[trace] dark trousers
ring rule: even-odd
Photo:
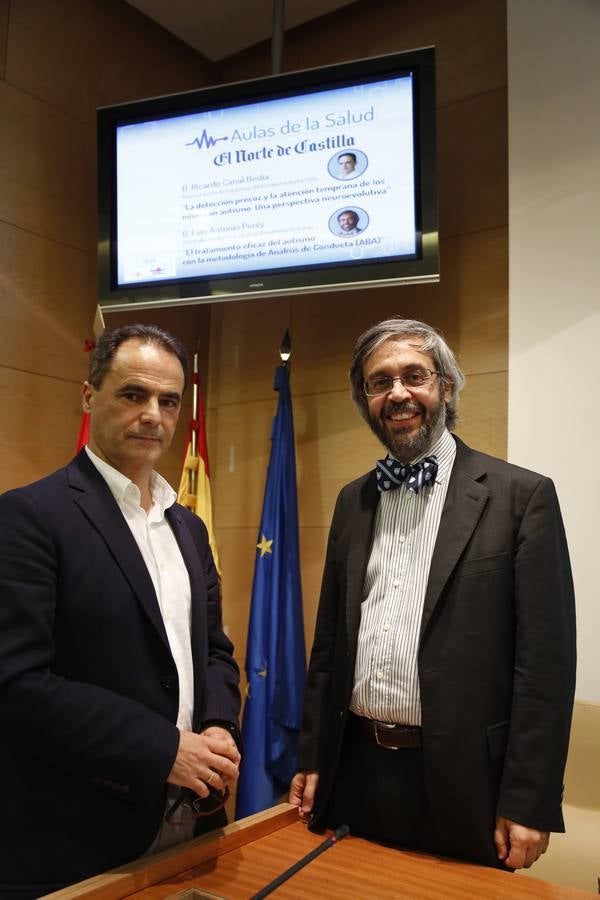
[[[331,827],[346,823],[353,834],[416,849],[430,849],[437,843],[428,805],[423,772],[423,755],[421,749],[407,749],[391,750],[380,747],[357,727],[355,717],[349,714],[344,743],[328,819]]]
[[[497,859],[493,842],[493,823],[488,834],[478,836],[477,846],[459,847],[453,834],[450,841],[442,829],[452,829],[452,816],[439,826],[432,815],[425,782],[422,749],[405,749],[391,750],[381,747],[358,727],[356,718],[349,714],[341,757],[332,797],[326,815],[327,824],[333,828],[347,823],[352,834],[406,848],[463,859],[506,870],[505,866]]]

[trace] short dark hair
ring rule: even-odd
[[[184,391],[187,386],[189,379],[189,364],[187,351],[183,343],[175,336],[155,325],[147,325],[138,323],[119,327],[111,330],[105,331],[98,340],[90,358],[88,378],[89,383],[96,389],[100,388],[105,376],[120,345],[131,339],[135,339],[144,344],[153,344],[176,356],[182,366],[184,377]]]
[[[389,339],[416,339],[420,342],[418,350],[432,354],[436,371],[441,374],[441,379],[451,386],[450,398],[446,404],[446,425],[450,431],[455,427],[457,417],[458,397],[466,381],[454,354],[439,331],[431,326],[417,320],[404,319],[398,316],[379,322],[360,335],[355,345],[349,374],[352,396],[363,418],[369,423],[368,400],[364,390],[363,363],[384,342]]]
[[[355,153],[351,152],[344,152],[339,154],[337,158],[338,162],[344,157],[347,156],[353,159],[353,160],[356,164],[357,158],[357,157]]]
[[[339,212],[337,216],[338,222],[343,215],[352,215],[355,221],[358,222],[360,217],[356,211],[352,209],[346,209]]]

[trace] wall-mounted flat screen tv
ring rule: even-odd
[[[436,182],[434,49],[428,48],[108,107],[98,110],[99,168],[99,263],[101,308],[134,308],[438,280],[438,254]]]

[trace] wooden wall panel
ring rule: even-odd
[[[297,453],[299,520],[301,526],[326,526],[330,523],[335,501],[341,487],[374,466],[376,459],[383,455],[380,445],[360,416],[348,394],[348,390],[298,396],[294,401],[294,409]]]
[[[61,0],[57,15],[57,4],[39,0],[12,0],[11,17],[11,52],[7,78],[15,85],[93,124],[97,106],[186,90],[212,83],[214,68],[209,61],[122,0],[106,0],[102,4],[84,0]]]
[[[222,528],[217,527],[215,533],[218,546],[221,565],[227,576],[222,579],[223,622],[228,634],[234,645],[236,658],[241,667],[245,666],[246,643],[249,615],[249,599],[251,594],[254,560],[256,553],[256,543],[257,527],[233,528]]]
[[[260,522],[270,442],[271,426],[276,409],[276,396],[273,390],[273,398],[244,404],[229,403],[213,410],[208,418],[208,440],[211,470],[211,486],[214,508],[215,526],[221,529],[251,527],[256,531]]]
[[[97,64],[96,58],[85,43],[80,43],[71,33],[72,22],[67,22],[63,32],[53,40],[46,31],[24,27],[16,16],[11,28],[11,51],[6,70],[6,79],[11,85],[64,111],[76,118],[91,124],[95,121],[96,109],[96,87],[95,83]],[[60,65],[55,64],[60,57]]]
[[[507,407],[508,399],[508,373],[504,371],[495,373],[474,374],[469,376],[465,388],[460,397],[459,416],[456,432],[458,436],[471,446],[501,458],[506,458],[507,448],[506,419],[503,414]]]
[[[10,427],[0,429],[0,492],[12,487],[30,482],[66,463],[73,455],[81,417],[80,393],[78,385],[68,381],[36,375],[0,367],[0,405],[3,423],[9,423]]]
[[[229,302],[213,305],[211,319],[211,355],[209,375],[208,405],[211,409],[232,403],[250,402],[277,396],[273,389],[274,371],[280,360],[278,350],[285,332],[290,323],[290,301],[286,298],[278,298]]]
[[[451,0],[360,0],[354,4],[287,33],[283,61],[284,72],[436,44],[438,69],[437,100],[440,107],[506,86],[506,0]],[[226,61],[221,68],[221,81],[233,81],[269,74],[269,46],[264,44],[240,53]]]
[[[444,274],[445,291],[451,291],[457,302],[455,313],[458,326],[447,332],[464,371],[468,374],[474,373],[507,372],[508,364],[508,230],[506,226],[493,230],[476,232],[449,241]],[[506,432],[506,407],[502,406],[497,412]],[[446,325],[440,323],[440,327],[446,329]]]
[[[84,338],[94,338],[91,326],[95,309],[95,299],[90,288],[95,278],[95,263],[90,255],[23,230],[0,222],[0,361],[1,365],[79,382],[85,377],[88,361],[83,349]]]
[[[52,44],[59,46],[70,43],[77,44],[88,56],[93,57],[101,40],[99,32],[100,15],[99,9],[103,4],[86,0],[59,0],[53,3],[48,3],[43,0],[10,0],[11,10],[11,25],[20,26],[45,35]],[[106,7],[116,7],[112,0],[107,0]]]
[[[91,253],[95,252],[96,206],[95,139],[91,129],[33,97],[15,89],[4,82],[0,82],[0,169],[1,175],[0,220]]]
[[[329,530],[329,526],[325,527],[305,527],[300,530],[300,552],[303,598],[304,627],[307,653],[307,660],[311,649],[314,635],[317,606],[320,592],[323,570],[323,560],[325,556]]]
[[[107,0],[100,4],[95,3],[99,10],[102,53],[99,64],[96,101],[99,106],[199,88],[216,81],[216,68],[214,64],[170,33],[159,26],[123,0]]]
[[[438,110],[439,227],[442,238],[504,226],[508,220],[507,168],[508,164],[507,121],[507,89],[500,89],[482,95],[478,95]]]
[[[9,8],[10,0],[0,0],[0,80],[5,78],[6,52],[7,48],[8,26]]]

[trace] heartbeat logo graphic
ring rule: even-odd
[[[201,137],[196,137],[191,142],[187,142],[185,146],[191,146],[196,145],[199,150],[203,148],[211,149],[218,141],[227,141],[229,140],[228,136],[214,138],[207,133],[205,128],[200,136]]]

